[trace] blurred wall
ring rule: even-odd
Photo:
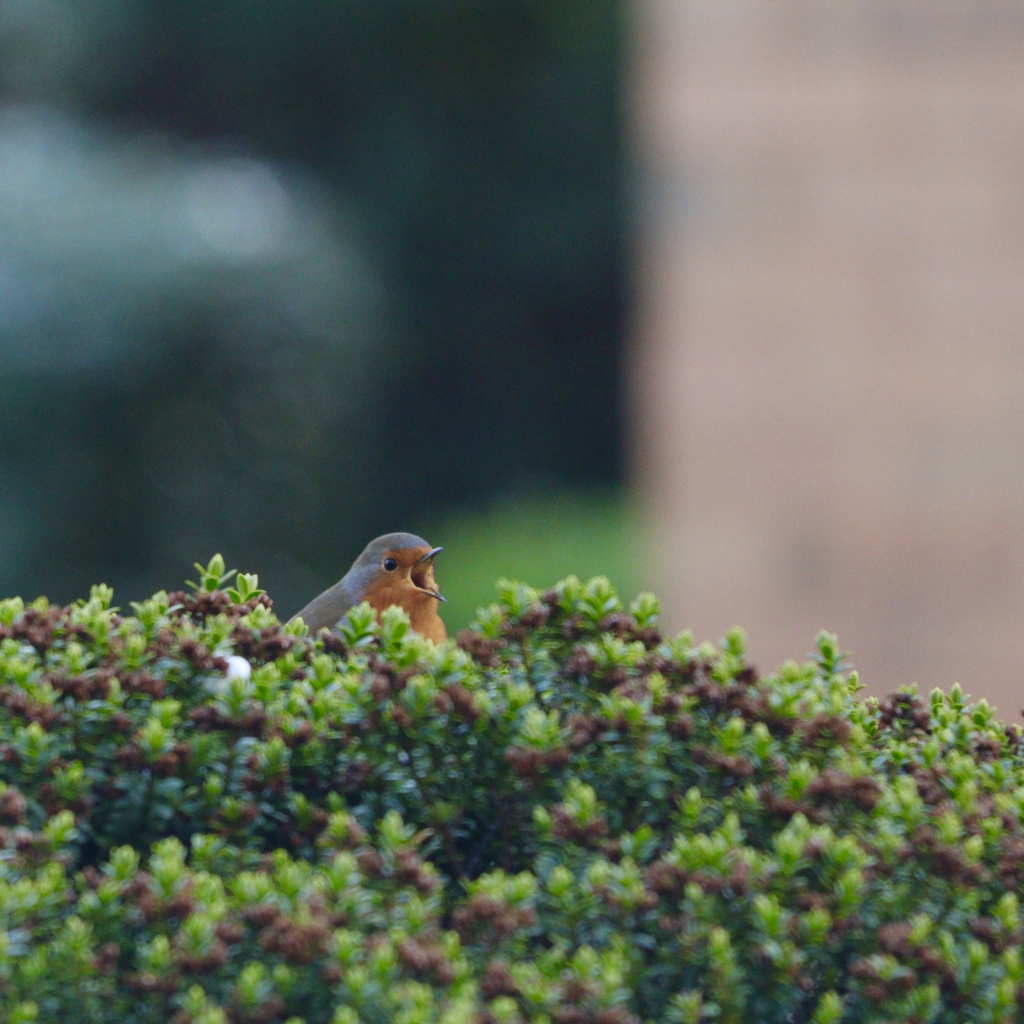
[[[671,624],[714,639],[735,622],[747,627],[753,656],[764,669],[808,651],[819,627],[837,631],[873,693],[910,682],[947,687],[957,680],[1013,717],[1024,699],[1024,79],[1024,5],[1003,2],[768,0],[638,0],[634,4],[633,139],[641,168],[640,293],[633,364],[635,476],[654,524],[653,564]]]

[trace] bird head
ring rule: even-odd
[[[434,577],[434,560],[443,548],[431,546],[419,536],[405,533],[386,534],[372,541],[355,562],[346,578],[350,592],[360,600],[365,600],[379,613],[391,605],[402,607],[409,615],[414,627],[428,635],[437,631],[425,624],[437,618],[437,604],[444,601]]]

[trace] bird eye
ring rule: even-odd
[[[393,571],[397,568],[398,562],[393,558],[389,557],[384,560],[382,564],[384,569],[389,572]]]

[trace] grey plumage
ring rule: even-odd
[[[379,571],[381,561],[386,551],[428,546],[426,541],[419,537],[408,533],[390,533],[377,538],[365,548],[342,579],[309,602],[296,616],[302,618],[312,635],[321,629],[334,627],[350,608],[362,600],[367,588]]]

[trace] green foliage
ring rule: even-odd
[[[643,594],[626,609],[607,579],[567,579],[544,593],[510,580],[459,639],[436,646],[412,632],[402,612],[354,608],[337,632],[308,637],[300,623],[282,627],[254,577],[240,575],[230,592],[222,560],[213,559],[191,591],[157,594],[122,617],[107,587],[66,608],[11,599],[0,609],[0,1020],[98,1024],[256,1024],[671,1024],[1018,1021],[1022,981],[1020,899],[1024,878],[1024,767],[1020,731],[997,722],[985,702],[969,705],[960,691],[864,700],[833,636],[818,637],[819,659],[761,678],[745,660],[743,632],[732,630],[719,648],[660,635],[656,598]]]

